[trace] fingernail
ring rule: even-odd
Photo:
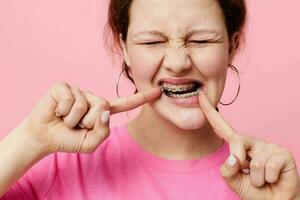
[[[102,113],[101,120],[103,123],[107,123],[109,121],[110,115],[110,111],[105,111]]]
[[[199,93],[199,94],[202,93],[207,94],[207,92],[206,88],[200,88]]]
[[[250,174],[250,170],[248,168],[246,169],[242,169],[242,171],[246,174]]]
[[[231,153],[227,160],[227,165],[231,167],[233,167],[236,163],[236,159]]]
[[[59,117],[63,115],[58,114],[58,108],[56,108],[54,112],[55,112],[55,115]]]
[[[83,124],[81,122],[77,125],[81,128],[85,128]]]
[[[161,92],[164,92],[164,90],[162,86],[160,88]]]

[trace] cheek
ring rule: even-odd
[[[207,49],[198,49],[191,54],[191,58],[193,59],[194,64],[205,78],[208,81],[207,86],[209,92],[208,95],[210,100],[215,107],[218,103],[222,95],[226,79],[226,74],[228,63],[228,54],[225,48],[209,48],[211,49],[205,48]]]
[[[143,90],[144,87],[148,85],[148,87],[157,72],[158,71],[163,57],[161,53],[156,51],[151,51],[151,49],[137,48],[132,48],[132,50],[128,52],[128,53],[132,67],[131,73],[134,80],[136,84],[138,90]]]
[[[221,48],[207,48],[205,49],[196,49],[191,51],[191,58],[194,64],[203,75],[207,78],[218,77],[223,74],[224,74],[224,69],[226,69],[228,62],[228,54],[227,54],[225,49]]]

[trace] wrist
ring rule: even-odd
[[[25,129],[23,129],[22,125],[17,127],[0,141],[0,169],[1,167],[0,174],[0,198],[6,190],[24,174],[36,163],[44,157],[48,155],[47,150],[40,144],[34,142],[28,137],[26,137]]]
[[[16,150],[20,152],[20,154],[26,155],[28,158],[35,159],[40,159],[52,153],[50,149],[47,145],[43,144],[37,140],[33,137],[31,136],[35,134],[31,132],[34,131],[30,129],[27,122],[27,119],[25,119],[7,136],[11,143],[17,147]]]

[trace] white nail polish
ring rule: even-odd
[[[105,111],[102,113],[101,120],[103,123],[107,123],[109,121],[110,115],[110,111]]]
[[[246,174],[250,174],[250,169],[242,169],[242,173],[243,172]]]
[[[234,156],[230,154],[230,155],[227,160],[227,164],[232,167],[233,166],[236,164],[236,160]]]

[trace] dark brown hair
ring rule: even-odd
[[[119,34],[121,33],[124,41],[126,41],[128,28],[129,24],[129,13],[130,7],[133,1],[134,0],[110,0],[108,12],[108,20],[105,29],[104,34],[105,43],[110,50],[114,53],[118,53],[121,49],[121,45],[119,39]],[[234,33],[237,32],[241,33],[241,35],[244,35],[245,24],[246,20],[246,5],[244,0],[216,0],[218,1],[223,12],[227,29],[228,36],[230,41]],[[123,60],[122,68],[125,72],[127,77],[130,81],[134,83],[134,82],[128,71],[128,67]],[[237,48],[239,45],[241,38],[239,38]]]

